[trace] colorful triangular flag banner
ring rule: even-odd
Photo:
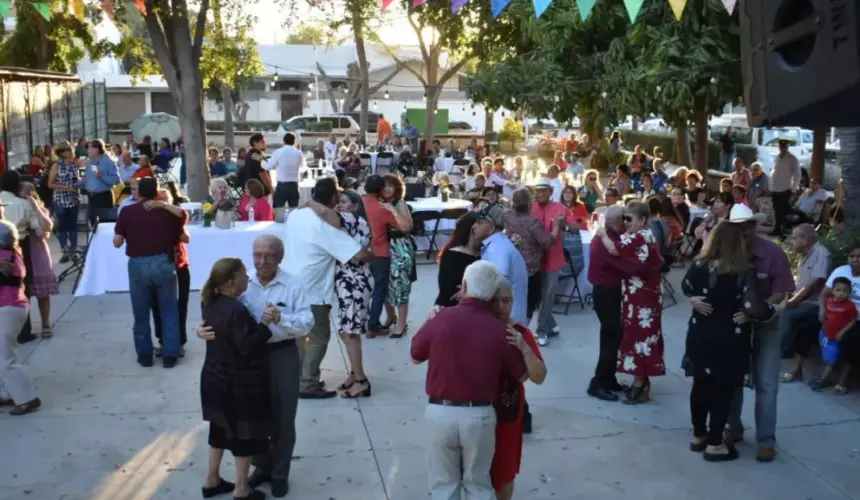
[[[533,3],[536,17],[539,18],[546,10],[551,4],[553,0],[533,0]]]
[[[416,8],[424,4],[428,0],[413,0],[412,8]]]
[[[394,0],[382,0],[381,9],[383,11],[385,11],[393,1]]]
[[[0,17],[5,18],[3,19],[10,17],[11,9],[11,0],[0,0]]]
[[[722,0],[724,6],[730,15],[733,14],[735,7],[737,3],[737,0]]]
[[[69,9],[72,14],[79,20],[83,21],[85,16],[85,8],[83,0],[71,0],[69,3]]]
[[[676,20],[680,21],[687,3],[687,0],[669,0],[669,3],[675,16]]]
[[[642,6],[644,0],[624,0],[624,4],[629,16],[631,23],[635,21]]]
[[[456,14],[469,0],[451,0],[451,11]]]
[[[505,9],[511,2],[511,0],[491,0],[491,11],[493,19],[497,19]]]
[[[47,21],[51,21],[52,17],[52,13],[51,9],[50,4],[46,3],[38,2],[31,4],[36,11]]]
[[[137,9],[143,16],[147,16],[147,9],[144,0],[134,0],[134,4]]]
[[[587,19],[595,5],[598,0],[578,0],[577,3],[580,16],[583,21]]]

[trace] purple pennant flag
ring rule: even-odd
[[[413,8],[416,8],[424,4],[428,0],[413,0],[413,5],[412,3]]]
[[[451,7],[452,13],[456,14],[469,0],[451,0]]]
[[[505,8],[510,4],[511,0],[491,0],[491,10],[493,19],[498,18]]]

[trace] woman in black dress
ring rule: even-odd
[[[459,301],[459,294],[465,269],[470,264],[480,259],[481,255],[481,244],[471,232],[476,220],[467,214],[460,217],[457,221],[454,232],[449,240],[440,251],[438,260],[439,266],[438,280],[439,292],[435,302],[436,306],[447,307],[456,305]]]
[[[749,371],[752,351],[752,328],[748,319],[763,321],[769,319],[782,308],[768,305],[756,289],[756,277],[751,249],[747,246],[743,226],[722,220],[715,228],[704,249],[691,266],[682,282],[683,293],[694,300],[702,300],[712,307],[712,312],[705,315],[693,310],[689,323],[683,367],[688,376],[693,375],[693,384],[690,396],[690,408],[694,434],[690,446],[691,450],[698,452],[704,451],[704,459],[710,461],[726,461],[738,458],[737,449],[723,442],[723,433],[735,392],[742,386]],[[746,318],[739,318],[738,311],[744,311]]]
[[[201,374],[201,399],[204,419],[210,423],[208,442],[210,446],[209,469],[202,491],[204,499],[233,491],[234,499],[265,499],[265,493],[250,488],[248,481],[250,457],[268,452],[270,430],[269,381],[264,346],[272,335],[267,326],[273,318],[268,310],[263,314],[262,324],[258,323],[238,298],[247,289],[248,277],[242,261],[236,258],[222,258],[214,264],[209,277],[201,292],[203,321],[214,330],[215,339],[206,343],[206,355]],[[223,480],[218,473],[225,448],[234,455],[236,467],[236,484]]]

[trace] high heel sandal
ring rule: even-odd
[[[366,384],[366,388],[361,391],[357,393],[346,392],[341,394],[341,398],[353,399],[363,397],[371,397],[372,390],[370,382],[366,378],[362,380],[355,380],[353,385],[357,385]]]
[[[642,385],[636,386],[637,385],[631,386],[625,394],[626,398],[622,403],[631,405],[644,403],[650,401],[650,381],[645,381]]]
[[[393,333],[389,335],[389,338],[402,338],[407,332],[408,334],[408,325],[407,325],[398,333]]]
[[[350,370],[350,373],[346,381],[338,386],[337,389],[342,391],[346,391],[356,383],[356,381],[354,377],[354,372]]]
[[[391,328],[397,321],[397,317],[395,316],[390,317],[392,318],[388,318],[388,320],[385,324],[381,325],[381,329],[383,330],[387,330]]]

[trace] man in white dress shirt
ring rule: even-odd
[[[253,245],[253,256],[256,273],[249,280],[247,290],[239,299],[259,322],[264,316],[272,321],[267,325],[272,335],[266,347],[269,365],[272,420],[271,450],[268,454],[254,457],[253,462],[256,468],[248,479],[252,489],[266,482],[271,482],[272,495],[279,498],[287,495],[289,471],[296,438],[295,424],[301,368],[301,363],[297,340],[307,335],[313,324],[313,316],[305,291],[298,280],[287,275],[279,266],[284,256],[284,245],[276,235],[265,234],[256,238]],[[215,339],[212,330],[204,324],[197,330],[197,335],[206,340]]]
[[[273,197],[273,205],[276,221],[284,221],[285,205],[292,209],[298,207],[300,195],[298,185],[305,162],[303,153],[296,147],[296,136],[288,131],[283,138],[284,145],[273,153],[272,157],[263,165],[267,170],[276,169],[276,185]]]
[[[286,255],[284,270],[303,285],[309,298],[315,323],[308,336],[302,360],[302,376],[299,397],[305,399],[318,399],[334,397],[337,392],[326,390],[320,378],[320,365],[326,353],[331,334],[331,309],[336,300],[334,282],[335,262],[368,261],[373,253],[369,249],[363,248],[351,236],[322,219],[337,220],[334,210],[339,198],[339,189],[335,178],[322,178],[317,181],[313,193],[314,207],[307,207],[292,211],[286,221],[285,235]]]
[[[775,158],[773,170],[770,177],[770,189],[772,193],[772,198],[776,225],[773,235],[782,237],[787,214],[791,211],[790,202],[792,193],[799,188],[802,175],[798,160],[789,150],[789,142],[785,140],[779,140],[779,155]]]

